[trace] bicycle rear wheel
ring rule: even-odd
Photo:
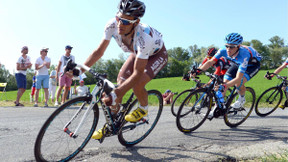
[[[34,148],[34,154],[37,161],[67,161],[71,159],[77,155],[85,146],[89,141],[96,127],[98,120],[99,112],[97,104],[95,104],[90,112],[86,111],[89,105],[88,103],[92,98],[86,97],[78,97],[71,100],[62,105],[54,111],[51,115],[46,121],[42,127],[37,137],[36,142]],[[88,113],[86,118],[83,122],[78,132],[76,137],[72,137],[74,136],[68,131],[74,132],[76,128],[79,124],[85,112]],[[76,117],[71,122],[72,116]],[[66,129],[70,130],[65,132]],[[66,125],[69,123],[68,127]]]
[[[263,92],[257,100],[255,107],[255,111],[258,116],[263,117],[264,117],[270,114],[275,111],[281,102],[283,97],[283,95],[282,90],[277,88],[278,87],[272,87]]]
[[[177,112],[178,112],[180,106],[184,100],[194,89],[188,89],[190,90],[186,90],[182,92],[178,95],[176,97],[172,103],[171,106],[171,110],[172,114],[176,117],[177,116]]]
[[[254,90],[252,88],[248,87],[246,87],[245,97],[246,101],[244,105],[242,107],[238,108],[233,108],[230,106],[232,102],[232,101],[236,101],[238,99],[239,95],[240,94],[236,93],[231,98],[227,104],[227,111],[224,116],[224,120],[226,125],[230,127],[236,127],[244,122],[250,115],[253,109],[254,104],[256,99]]]
[[[176,119],[176,123],[177,127],[181,132],[188,133],[193,131],[200,127],[204,122],[207,118],[211,109],[212,105],[212,95],[211,97],[209,92],[208,94],[205,89],[199,89],[194,91],[188,96],[187,96],[179,108]]]
[[[145,120],[140,120],[139,122],[133,123],[124,121],[125,125],[123,126],[121,131],[118,135],[119,142],[123,145],[128,147],[137,144],[146,138],[152,131],[156,125],[161,115],[163,107],[163,100],[162,95],[159,91],[155,90],[152,90],[148,91],[148,115],[142,118]],[[138,108],[139,104],[138,100],[136,99],[135,99],[130,106],[127,112],[131,112],[137,108]]]

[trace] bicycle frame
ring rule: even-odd
[[[217,97],[216,92],[214,89],[215,85],[219,82],[217,78],[218,77],[216,77],[212,74],[208,72],[204,73],[211,78],[212,78],[212,80],[209,86],[205,88],[207,89],[206,92],[208,92],[209,94],[209,92],[213,94],[213,99],[214,97],[218,108],[222,109],[226,109],[227,108],[227,104],[230,99],[233,95],[236,90],[236,89],[235,85],[230,94],[225,101],[225,103],[223,104],[221,104],[220,99]],[[208,94],[207,93],[203,93],[196,103],[194,105],[197,105],[198,102],[203,99],[204,95]],[[205,101],[204,99],[203,101]],[[196,106],[192,106],[194,107]]]
[[[127,114],[132,103],[132,101],[134,97],[134,93],[132,93],[128,100],[123,104],[119,104],[119,105],[121,109],[120,113],[117,114],[117,117],[114,121],[109,107],[104,104],[101,99],[104,92],[108,95],[114,90],[116,86],[111,82],[98,73],[96,73],[88,67],[84,65],[80,65],[73,63],[72,64],[72,60],[69,60],[65,68],[64,73],[67,71],[72,70],[76,67],[84,69],[92,74],[97,81],[96,85],[93,90],[91,94],[89,93],[86,95],[91,98],[85,103],[82,105],[69,121],[65,125],[63,129],[70,137],[75,138],[77,137],[77,134],[84,122],[94,106],[96,104],[100,103],[102,107],[106,122],[104,126],[109,129],[108,130],[108,134],[107,135],[105,131],[103,138],[99,140],[101,144],[105,137],[113,135],[117,135],[123,130],[131,130],[135,128],[136,126],[141,125],[146,123],[150,123],[146,119],[142,118],[140,123],[132,123],[132,125],[127,126],[123,128],[123,127],[126,123],[125,119],[125,115]],[[68,127],[74,119],[78,116],[81,111],[83,111],[84,106],[86,103],[91,105],[84,111],[86,111],[83,115],[80,122],[76,127],[74,132],[68,129]]]

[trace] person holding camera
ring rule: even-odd
[[[163,101],[164,105],[171,104],[173,101],[173,97],[175,93],[171,92],[171,90],[167,89],[163,95],[162,93]]]

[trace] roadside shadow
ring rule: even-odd
[[[230,159],[234,160],[235,158],[228,156],[224,154],[213,152],[196,150],[194,149],[189,149],[187,148],[183,145],[179,145],[176,147],[146,147],[140,146],[128,147],[122,150],[122,151],[127,152],[125,151],[129,152],[129,155],[122,152],[120,153],[111,153],[111,157],[114,158],[118,159],[121,161],[120,159],[124,159],[130,161],[153,162],[166,161],[181,160],[198,161],[202,161],[204,160],[200,158],[199,154],[209,154],[209,157],[213,155],[219,157],[223,157],[226,159]],[[149,150],[148,152],[152,152],[150,151],[153,150],[153,154],[155,154],[155,156],[151,155],[151,153],[147,155],[147,151],[144,150]],[[191,156],[191,152],[192,154],[194,153],[198,155],[196,156]],[[151,157],[155,157],[156,158],[151,158]]]
[[[221,131],[211,131],[199,132],[185,133],[185,135],[190,136],[196,138],[226,142],[230,143],[233,142],[247,142],[271,140],[275,140],[282,141],[286,143],[287,143],[288,138],[287,133],[288,135],[288,126],[277,126],[277,129],[270,127],[250,126],[244,126],[246,127],[237,128],[233,128],[221,129]],[[215,134],[212,137],[211,134]]]

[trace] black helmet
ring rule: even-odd
[[[145,8],[146,8],[144,3],[140,1],[136,0],[120,0],[119,7],[118,5],[119,11],[119,12],[125,15],[131,16],[137,18],[139,18],[143,16],[145,12]]]
[[[214,47],[210,48],[207,50],[207,56],[212,57],[216,54],[218,50]]]

